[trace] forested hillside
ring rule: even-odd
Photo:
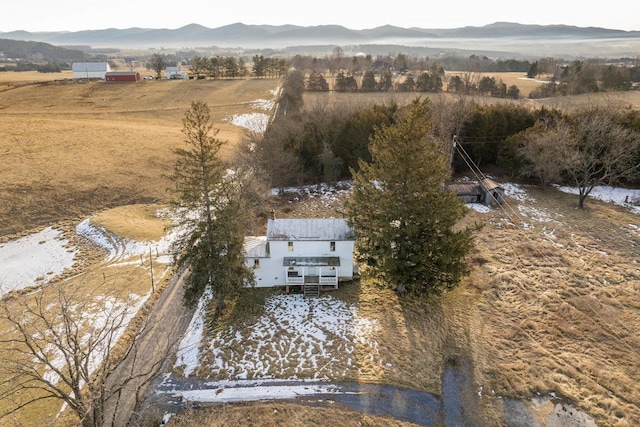
[[[0,39],[0,60],[4,56],[5,60],[11,59],[13,60],[57,62],[82,61],[87,59],[87,55],[83,52],[79,50],[75,50],[54,46],[50,44],[38,42],[32,42],[4,39]]]

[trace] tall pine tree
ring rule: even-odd
[[[473,247],[472,237],[475,227],[463,228],[456,227],[467,211],[465,206],[453,193],[444,190],[444,184],[448,176],[446,158],[441,147],[431,136],[432,123],[430,117],[429,100],[416,99],[410,106],[397,112],[394,123],[377,128],[370,142],[371,162],[360,161],[358,173],[352,170],[355,179],[353,195],[347,204],[347,215],[351,224],[355,227],[357,239],[357,250],[359,259],[373,268],[373,272],[399,292],[407,291],[420,294],[439,293],[443,290],[455,286],[466,272],[465,257]]]
[[[183,130],[187,147],[174,150],[177,157],[172,178],[176,199],[173,205],[178,213],[175,227],[180,232],[174,248],[177,264],[190,270],[185,286],[185,303],[192,306],[208,289],[216,300],[218,313],[225,307],[225,298],[235,293],[251,279],[251,271],[244,265],[243,201],[240,195],[240,184],[229,170],[228,164],[220,158],[220,149],[226,142],[215,137],[219,130],[213,129],[208,104],[194,101],[183,119]]]

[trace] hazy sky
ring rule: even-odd
[[[251,0],[237,1],[217,0],[2,0],[0,19],[0,33],[16,30],[39,31],[74,31],[94,29],[142,27],[175,29],[193,22],[212,28],[234,23],[279,25],[290,24],[303,26],[337,24],[353,29],[366,29],[388,24],[403,27],[438,28],[452,28],[470,25],[480,26],[499,21],[506,21],[527,24],[565,24],[583,27],[592,26],[625,30],[640,30],[640,3],[636,0],[610,0],[595,4],[586,2],[562,1],[469,0],[439,1],[412,0],[396,1],[357,0],[327,1]]]

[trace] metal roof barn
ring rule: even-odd
[[[106,62],[77,62],[72,64],[73,78],[76,79],[85,79],[89,80],[94,79],[104,79],[106,73],[110,71],[110,65]]]

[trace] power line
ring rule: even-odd
[[[490,194],[484,182],[487,178],[464,149],[457,141],[457,136],[453,136],[453,147],[460,155],[480,184],[485,191]],[[634,348],[620,337],[613,329],[610,322],[603,318],[587,298],[585,298],[585,301],[594,314],[604,325],[608,326],[609,332],[620,342],[634,353],[640,357],[640,352]],[[519,218],[519,216],[503,197],[502,203],[496,199],[496,201],[507,217],[516,227],[518,231],[523,232],[523,230],[518,223],[518,221],[514,221],[510,215],[506,210],[505,205],[508,207],[512,214]],[[540,251],[532,242],[530,237],[522,233],[541,258],[549,260],[549,257]],[[632,336],[636,336],[636,334],[624,325],[618,318],[614,316],[621,327],[625,330]],[[587,295],[583,295],[574,290],[573,293],[580,297],[587,297]],[[623,306],[614,296],[609,296],[618,304]]]

